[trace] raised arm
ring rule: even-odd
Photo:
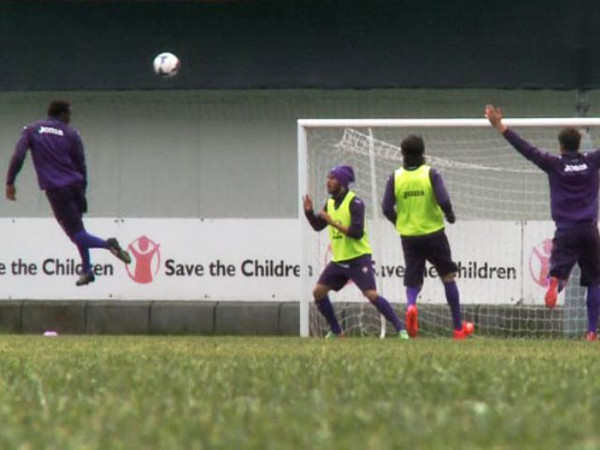
[[[596,169],[600,169],[600,149],[595,149],[595,150],[587,152],[586,154],[586,158]]]
[[[327,226],[327,222],[323,218],[316,216],[314,212],[314,208],[312,199],[308,194],[303,197],[303,205],[305,216],[312,228],[316,231],[321,231]]]
[[[502,122],[503,116],[501,108],[496,108],[492,105],[486,105],[485,110],[485,116],[496,130],[501,133],[506,140],[521,154],[544,171],[548,172],[559,159],[559,157],[539,149],[525,140],[514,131],[510,129]]]

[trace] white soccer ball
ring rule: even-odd
[[[173,54],[168,52],[164,52],[156,56],[153,63],[154,70],[156,74],[162,77],[171,77],[177,74],[179,70],[180,66],[180,62],[177,56]]]

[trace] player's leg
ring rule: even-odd
[[[588,321],[588,331],[586,335],[586,339],[590,341],[597,340],[598,311],[598,305],[600,298],[600,285],[596,284],[587,287],[587,293],[586,298]]]
[[[450,309],[455,339],[463,339],[471,332],[471,326],[465,327],[462,320],[462,316],[460,306],[460,296],[457,284],[455,278],[458,267],[452,259],[450,246],[445,232],[441,231],[433,234],[430,236],[427,259],[433,264],[437,271],[443,284],[447,303]]]
[[[579,258],[577,247],[577,234],[572,231],[561,231],[557,230],[552,242],[553,244],[550,259],[550,270],[549,272],[550,278],[547,291],[544,298],[546,306],[551,309],[556,306],[558,295],[566,285],[570,274],[573,267]]]
[[[425,268],[426,252],[425,242],[422,237],[403,237],[401,238],[405,264],[405,268],[404,285],[406,289],[407,303],[406,314],[405,319],[406,329],[410,337],[416,337],[419,331],[418,318],[418,311],[416,302],[423,283],[423,276]]]
[[[122,249],[117,239],[113,237],[104,240],[88,233],[83,229],[75,236],[76,244],[89,248],[104,248],[109,250],[113,255],[126,264],[130,264],[131,260],[129,253]],[[76,186],[72,186],[72,193],[79,212],[80,219],[86,211],[87,213],[87,200],[85,196],[85,192],[83,188]]]
[[[371,303],[392,325],[401,338],[409,338],[406,332],[402,333],[403,327],[395,312],[389,302],[384,297],[379,295],[376,288],[376,282],[373,267],[371,255],[365,255],[358,260],[352,263],[349,269],[349,277],[361,291],[363,294]]]
[[[328,294],[332,290],[340,290],[346,284],[347,280],[342,272],[343,269],[331,261],[322,272],[316,285],[313,290],[313,297],[318,310],[328,323],[331,330],[326,337],[334,337],[342,335],[342,330],[337,319],[334,309]]]
[[[592,341],[597,340],[598,313],[600,298],[600,235],[596,226],[581,231],[581,239],[578,243],[578,250],[580,254],[579,264],[581,269],[581,285],[587,287],[586,299],[588,322],[588,329],[586,339]]]
[[[451,273],[440,277],[444,287],[446,299],[451,313],[453,328],[453,337],[458,340],[467,338],[472,333],[473,329],[472,323],[468,324],[462,320],[462,316],[460,306],[460,297],[458,288],[455,279],[455,273]]]
[[[111,241],[117,241],[113,238],[108,240],[104,240],[88,233],[85,229],[82,218],[83,214],[87,209],[87,204],[84,193],[82,188],[75,186],[62,188],[53,190],[47,190],[46,193],[55,217],[67,235],[76,246],[80,254],[82,267],[80,276],[76,282],[77,286],[87,285],[95,280],[91,265],[91,260],[89,250],[91,248],[105,248],[110,250],[114,254],[113,248],[116,246]],[[119,259],[123,259],[122,255],[116,255]]]
[[[104,246],[106,241],[99,240],[95,240],[93,236],[89,236],[85,231],[82,219],[81,207],[76,194],[71,187],[52,190],[47,190],[46,194],[56,219],[72,242],[76,245],[81,258],[81,272],[76,284],[78,286],[86,285],[94,281],[95,277],[92,271],[89,250],[93,244]]]
[[[440,277],[444,287],[445,296],[451,312],[453,326],[454,330],[458,330],[462,329],[462,320],[460,306],[460,296],[457,284],[455,278],[455,273],[450,273]]]

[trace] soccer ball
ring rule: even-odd
[[[153,63],[154,70],[156,74],[162,77],[171,77],[177,74],[179,70],[180,66],[180,62],[178,58],[173,54],[168,52],[164,52],[156,56]]]

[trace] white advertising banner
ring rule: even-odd
[[[91,255],[97,281],[85,287],[75,287],[80,258],[76,248],[63,233],[53,218],[38,219],[0,219],[2,254],[0,261],[1,299],[122,299],[244,301],[297,301],[300,295],[301,233],[297,219],[125,219],[86,219],[86,228],[92,234],[105,238],[115,236],[132,255],[133,262],[127,267],[105,250],[92,248]],[[552,222],[463,221],[446,228],[454,260],[458,265],[458,282],[462,303],[542,304],[553,228]],[[399,237],[388,222],[369,223],[379,290],[392,302],[404,302],[404,261]],[[428,265],[419,302],[445,303],[443,286],[433,268]],[[365,301],[355,287],[349,286],[333,297],[340,300]],[[314,283],[327,262],[326,249],[322,255],[314,258],[310,283]],[[328,238],[326,230],[318,234],[319,246],[328,246]]]
[[[300,268],[297,220],[259,220],[143,219],[128,219],[121,221],[110,219],[85,219],[87,232],[103,238],[115,236],[132,255],[133,262],[127,267],[104,249],[92,249],[91,253],[96,279],[94,283],[81,287],[75,287],[77,266],[80,260],[76,247],[71,243],[54,219],[0,219],[3,252],[0,260],[1,298],[24,299],[77,299],[230,300],[262,301],[267,300],[298,300]]]

